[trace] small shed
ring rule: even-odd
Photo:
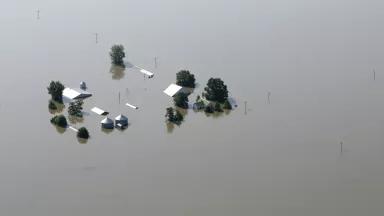
[[[85,82],[83,81],[81,81],[80,84],[80,89],[85,90],[86,90],[87,87]]]
[[[113,129],[114,127],[114,123],[112,119],[111,121],[111,119],[107,117],[101,121],[101,126],[106,129]]]
[[[124,128],[128,126],[128,118],[125,116],[121,114],[122,115],[117,116],[115,119],[115,125],[120,128]]]
[[[169,96],[172,97],[176,94],[183,89],[183,87],[175,84],[170,84],[163,92]]]

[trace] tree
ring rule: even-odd
[[[176,75],[176,83],[179,85],[184,87],[195,88],[195,78],[193,74],[192,74],[187,70],[180,70]]]
[[[232,106],[230,102],[229,103],[228,98],[224,103],[223,108],[228,110],[232,110]]]
[[[110,52],[110,56],[111,58],[112,64],[120,66],[125,67],[123,60],[125,56],[124,47],[123,45],[113,45]]]
[[[62,95],[64,88],[65,88],[63,84],[58,81],[51,81],[51,82],[47,89],[48,89],[48,92],[51,96],[53,98],[51,99],[61,103],[62,103]]]
[[[182,114],[177,110],[173,109],[175,108],[170,107],[166,109],[166,115],[165,115],[167,119],[168,122],[174,123],[179,125],[183,120],[184,118]]]
[[[65,117],[66,116],[60,115],[56,116],[55,116],[51,119],[51,123],[52,123],[57,126],[63,127],[63,128],[67,127],[68,123],[67,125],[67,121]]]
[[[180,112],[181,111],[176,110],[175,117],[176,123],[179,124],[183,121],[184,117],[183,116]]]
[[[174,109],[172,107],[168,107],[166,110],[166,115],[165,115],[168,121],[170,122],[174,122],[175,120]]]
[[[217,112],[223,112],[223,111],[220,104],[218,103],[216,103],[214,107],[214,110]]]
[[[214,107],[212,103],[210,103],[206,106],[205,107],[204,111],[207,113],[214,113]]]
[[[181,92],[179,93],[178,93],[173,97],[174,101],[174,104],[179,107],[182,108],[187,109],[188,107],[188,94]]]
[[[57,107],[55,103],[51,100],[49,100],[49,107],[48,105],[49,109],[53,110],[57,110]]]
[[[68,111],[69,115],[80,117],[82,117],[83,116],[82,111],[83,107],[82,109],[83,101],[81,100],[77,100],[79,101],[72,102],[69,104]]]
[[[78,130],[77,135],[78,138],[88,139],[90,137],[89,134],[88,130],[84,127],[82,127]]]
[[[227,87],[224,83],[220,78],[211,78],[208,80],[207,87],[205,87],[203,95],[207,100],[214,101],[221,103],[225,102],[226,99],[227,101],[228,96],[228,92]]]

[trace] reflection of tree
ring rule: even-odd
[[[66,128],[61,127],[54,125],[54,127],[55,127],[57,132],[61,134],[63,134],[66,130]]]
[[[69,114],[68,119],[71,124],[82,123],[83,123],[84,119],[84,118],[71,115],[70,116]]]
[[[167,131],[168,133],[172,133],[175,127],[176,126],[172,123],[168,122],[166,122]]]
[[[78,138],[77,139],[80,145],[81,144],[87,144],[88,139]]]
[[[60,113],[64,110],[65,106],[63,103],[59,103],[55,101],[52,100],[52,104],[53,102],[57,108],[58,109],[53,110],[55,109],[49,109],[49,112],[52,114],[56,114]]]
[[[117,80],[118,80],[122,79],[125,75],[125,68],[120,66],[112,65],[110,69],[110,73],[112,73],[112,79]]]
[[[105,133],[105,134],[109,134],[114,130],[112,129],[108,129],[101,127],[101,131]]]

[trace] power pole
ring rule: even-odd
[[[37,15],[37,19],[40,19],[40,10],[39,9],[36,11]]]
[[[244,110],[244,114],[247,115],[247,101],[244,102],[245,107]]]
[[[340,144],[341,150],[340,148],[341,152],[340,150],[341,154],[343,151],[343,142],[340,142]]]
[[[375,81],[376,79],[376,72],[374,68],[373,70],[373,77]]]
[[[270,100],[271,92],[268,92],[268,97],[267,95],[268,99],[268,104],[272,103],[271,102]]]
[[[95,33],[95,41],[97,45],[98,42],[98,33]]]
[[[155,57],[154,60],[155,68],[157,68],[158,64],[157,63],[157,59],[159,58]]]

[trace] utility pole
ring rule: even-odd
[[[340,142],[340,144],[341,150],[340,148],[342,154],[343,148],[343,142]]]
[[[376,72],[374,68],[373,70],[373,77],[375,81],[376,79]]]
[[[40,10],[39,9],[36,11],[37,15],[37,19],[40,19]]]
[[[267,95],[268,99],[268,104],[272,103],[270,101],[271,92],[268,92],[268,97]]]
[[[119,103],[120,105],[120,100],[121,96],[120,98],[120,92],[118,94]]]
[[[98,33],[95,33],[95,39],[97,45],[98,42]]]
[[[155,57],[154,60],[155,68],[157,68],[157,59],[159,58]]]
[[[244,114],[247,115],[247,101],[244,102],[245,107],[244,110]]]

